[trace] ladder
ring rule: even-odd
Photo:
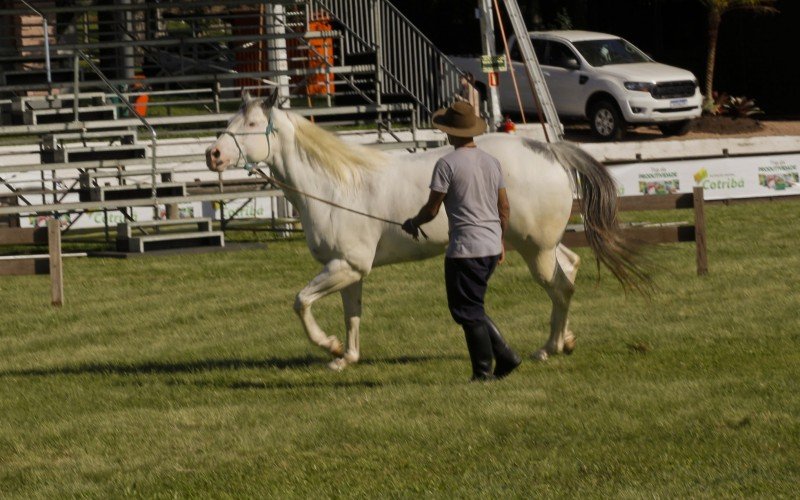
[[[504,0],[505,7],[515,33],[517,43],[520,48],[524,63],[529,79],[532,84],[535,99],[540,112],[544,115],[546,132],[549,140],[554,142],[563,140],[563,128],[561,124],[535,53],[532,43],[516,0]]]

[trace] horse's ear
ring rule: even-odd
[[[263,105],[265,109],[270,109],[274,106],[277,101],[278,95],[278,90],[276,87],[271,93],[264,101]]]
[[[246,103],[252,99],[250,94],[249,90],[244,90],[241,94],[242,99],[243,103]]]

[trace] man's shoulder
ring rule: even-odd
[[[475,148],[479,153],[482,158],[489,162],[498,164],[499,166],[499,160],[494,156],[482,149],[478,148]]]

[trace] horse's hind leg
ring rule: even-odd
[[[321,272],[305,287],[297,294],[294,307],[311,342],[328,351],[335,356],[341,356],[345,353],[341,342],[334,336],[327,336],[316,322],[311,311],[311,307],[314,302],[332,293],[343,289],[360,281],[362,277],[361,273],[357,272],[345,260],[333,260],[328,262]]]
[[[579,256],[562,244],[559,244],[557,248],[557,260],[558,264],[564,272],[574,289],[574,286],[581,260]],[[569,328],[569,320],[567,319],[565,324],[563,336],[563,349],[566,354],[571,354],[574,350],[576,343],[575,336]]]
[[[556,249],[558,263],[569,279],[574,284],[581,261],[580,257],[576,253],[572,251],[563,244],[559,244]]]
[[[542,285],[552,302],[552,309],[550,321],[550,335],[545,345],[534,354],[535,359],[545,360],[551,355],[565,352],[570,353],[574,347],[574,337],[568,330],[568,315],[571,298],[574,292],[574,280],[580,260],[577,255],[565,248],[551,248],[547,250],[541,250],[529,256],[524,256],[534,279]],[[570,276],[563,268],[567,266]],[[564,260],[564,267],[559,263]]]

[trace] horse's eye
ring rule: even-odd
[[[251,122],[250,121],[249,126],[252,127],[256,126],[256,123],[255,122]]]

